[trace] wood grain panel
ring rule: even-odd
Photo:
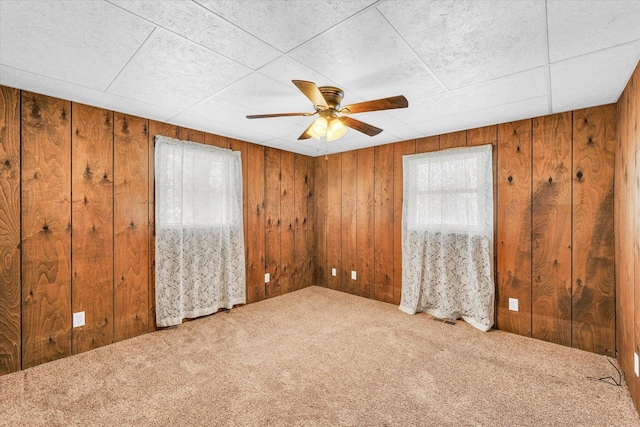
[[[327,162],[327,203],[328,207],[327,220],[327,257],[328,285],[329,289],[342,290],[341,261],[341,245],[342,241],[341,222],[341,211],[342,207],[341,194],[341,183],[342,155],[338,153],[329,156]],[[333,276],[332,269],[336,269],[336,276]]]
[[[20,222],[20,172],[21,168],[20,157],[20,91],[0,85],[0,257],[3,261],[0,265],[0,375],[21,370],[21,261],[20,240],[21,235]]]
[[[436,136],[425,137],[416,139],[416,148],[415,152],[420,153],[436,151],[440,149],[440,136],[436,135]]]
[[[295,238],[294,253],[295,257],[294,290],[301,289],[309,285],[307,281],[308,255],[308,245],[307,230],[308,218],[307,214],[308,200],[308,170],[307,157],[303,155],[295,154],[294,159],[295,168],[294,175],[294,208],[295,212],[294,225]]]
[[[613,255],[614,251],[613,228],[613,191],[615,136],[616,128],[616,105],[606,106],[574,111],[573,196],[573,222],[574,226],[573,239],[573,317],[572,326],[574,347],[602,354],[613,355],[615,350],[615,296]]]
[[[631,87],[627,86],[618,101],[618,131],[615,155],[614,215],[615,272],[616,284],[616,347],[618,351],[618,360],[622,371],[626,378],[633,378],[634,374],[633,365],[633,350],[635,346],[634,319],[635,292],[629,281],[629,254],[627,249],[632,239],[628,232],[629,223],[633,221],[633,217],[629,217],[628,207],[630,203],[628,196],[629,177],[627,173],[627,169],[630,162],[629,155],[631,143],[628,139],[628,128],[632,119],[628,116]],[[636,390],[635,381],[627,381],[628,388],[633,397]]]
[[[362,149],[357,150],[358,163],[357,184],[357,228],[356,232],[357,262],[358,295],[368,298],[375,298],[375,274],[374,243],[375,231],[374,182],[375,176],[374,147]]]
[[[316,157],[314,160],[314,190],[315,198],[314,221],[314,246],[315,260],[314,283],[319,286],[328,287],[327,255],[327,222],[326,220],[328,212],[327,197],[327,165],[328,161],[323,157]]]
[[[70,102],[22,91],[22,176],[21,180],[22,192],[22,369],[71,355],[71,149],[71,106]]]
[[[239,152],[241,157],[242,181],[242,191],[243,199],[242,197],[243,215],[243,240],[245,251],[245,270],[246,268],[246,260],[248,257],[247,251],[248,247],[248,206],[247,202],[248,198],[248,158],[247,154],[248,150],[248,142],[232,139],[228,139],[230,150]],[[246,276],[246,270],[245,272],[245,278]]]
[[[270,282],[266,284],[266,298],[280,295],[282,292],[280,280],[281,272],[281,188],[281,151],[276,149],[265,147],[265,194],[266,210],[265,233],[265,272],[270,274]]]
[[[148,315],[149,299],[149,209],[148,204],[149,188],[148,155],[149,149],[148,120],[115,112],[114,121],[114,262],[114,340],[119,341],[140,335],[148,331],[149,319]]]
[[[572,112],[567,112],[537,118],[533,120],[533,178],[532,245],[532,337],[571,347],[571,224]]]
[[[179,127],[179,138],[182,140],[196,142],[205,144],[205,132],[187,128]]]
[[[247,172],[247,233],[245,237],[246,243],[247,304],[265,299],[265,285],[264,281],[265,265],[265,147],[249,143],[247,155],[249,166]]]
[[[357,202],[357,151],[349,151],[342,153],[341,196],[342,205],[341,216],[341,254],[342,268],[340,272],[342,276],[342,290],[348,293],[357,294],[357,268],[356,245],[357,212],[356,208]],[[356,280],[351,279],[351,271],[356,271]]]
[[[316,245],[315,241],[316,237],[315,226],[315,211],[316,207],[315,198],[315,158],[307,157],[308,168],[307,177],[308,177],[307,181],[307,265],[305,273],[305,286],[309,286],[316,285],[315,280],[316,258]]]
[[[393,147],[390,143],[385,145],[376,146],[374,151],[375,155],[374,201],[375,211],[374,251],[375,255],[375,299],[380,301],[393,303],[394,295],[393,271],[394,221],[393,208],[394,204],[393,177]]]
[[[281,151],[281,194],[280,198],[281,208],[281,274],[280,279],[282,293],[288,293],[295,290],[295,221],[294,190],[295,157],[292,152]]]
[[[635,231],[629,235],[634,236],[630,253],[634,254],[634,285],[632,286],[634,290],[634,312],[635,352],[640,355],[640,218],[640,106],[640,62],[637,66],[630,83],[630,123],[629,128],[633,128],[633,132],[628,132],[630,151],[635,151],[635,168],[634,191],[633,199],[634,203],[634,207],[629,207],[629,211],[633,214]],[[635,398],[636,408],[640,408],[640,377],[635,377]]]
[[[177,126],[151,120],[149,120],[148,128],[149,138],[149,187],[148,185],[149,194],[148,198],[149,202],[149,291],[149,313],[148,324],[151,331],[156,330],[155,299],[155,197],[155,176],[154,159],[155,153],[154,136],[159,135],[174,138],[178,138],[179,134],[179,129]]]
[[[71,171],[72,187],[72,313],[85,311],[85,325],[74,328],[72,334],[74,355],[89,350],[112,343],[114,334],[113,317],[113,138],[113,112],[77,103],[72,103],[72,167]]]
[[[497,125],[493,125],[484,127],[472,129],[467,131],[467,146],[478,146],[488,144],[492,144],[494,147],[497,143]]]
[[[452,148],[463,147],[467,145],[467,130],[460,131],[441,135],[440,136],[440,149],[447,149]]]
[[[205,144],[215,146],[222,148],[229,148],[229,138],[209,133],[205,133],[204,138],[204,140]]]
[[[394,187],[393,208],[394,240],[393,252],[394,266],[394,294],[393,303],[399,305],[401,300],[402,290],[402,215],[403,193],[403,156],[415,153],[415,139],[394,144],[394,151],[393,155],[394,163],[393,167],[394,179],[393,183]]]
[[[531,336],[531,189],[532,185],[531,156],[531,119],[498,125],[498,150],[499,168],[497,185],[498,189],[497,274],[496,300],[497,312],[496,325],[498,329],[527,336]],[[519,311],[509,311],[509,298],[519,299]]]

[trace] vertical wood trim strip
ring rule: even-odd
[[[71,240],[72,266],[72,313],[85,312],[85,325],[73,329],[72,351],[76,354],[109,344],[113,341],[113,112],[77,103],[72,103],[72,167],[71,171],[72,187],[72,229]]]
[[[265,285],[264,281],[265,265],[265,151],[264,147],[249,143],[247,154],[249,167],[247,172],[248,176],[247,215],[247,236],[244,237],[248,243],[247,248],[247,304],[265,299]]]
[[[571,112],[540,117],[533,120],[533,177],[532,246],[532,337],[571,347],[571,219],[572,129]]]
[[[114,284],[114,340],[119,341],[140,335],[148,331],[149,319],[148,315],[149,299],[149,225],[150,221],[149,202],[149,173],[148,169],[149,145],[148,120],[115,112],[114,123]]]
[[[498,125],[498,153],[500,165],[498,172],[498,213],[497,284],[496,288],[497,306],[496,326],[500,329],[527,336],[531,335],[531,190],[532,186],[531,157],[531,119]],[[519,311],[509,311],[509,298],[519,299]]]
[[[403,155],[415,154],[415,139],[394,144],[393,149],[394,149],[393,182],[394,188],[393,207],[394,235],[393,257],[394,263],[394,285],[393,304],[400,305],[402,290],[402,216],[403,194]]]
[[[615,349],[615,325],[614,274],[613,255],[614,251],[613,206],[614,157],[616,137],[616,105],[609,105],[574,111],[574,193],[573,197],[574,215],[573,272],[574,279],[573,290],[573,346],[585,350],[613,356]],[[627,194],[627,200],[632,200],[632,194]],[[633,264],[629,275],[633,278]],[[633,227],[629,232],[633,233]]]
[[[22,91],[22,214],[22,315],[23,340],[22,351],[23,369],[71,355],[71,140],[71,106],[70,102]]]
[[[0,375],[11,373],[21,369],[21,315],[21,252],[20,248],[21,236],[21,145],[20,141],[21,123],[21,96],[19,90],[0,86],[0,231],[0,259],[4,260],[0,266]]]
[[[327,262],[328,288],[336,290],[342,290],[341,259],[342,244],[341,217],[342,206],[341,189],[342,153],[329,155],[327,162],[327,203],[328,207],[327,222]],[[337,275],[333,276],[334,267]]]
[[[160,135],[172,138],[178,138],[179,131],[177,126],[150,120],[148,126],[149,148],[149,158],[148,162],[149,182],[148,188],[149,194],[148,198],[149,202],[149,300],[148,324],[150,332],[156,330],[155,301],[155,174],[154,161],[155,151],[154,136]]]
[[[270,282],[266,284],[266,298],[280,295],[282,292],[280,280],[281,272],[281,179],[281,151],[279,150],[267,147],[265,150],[265,180],[266,188],[265,199],[266,203],[265,244],[265,272],[270,274]]]
[[[353,294],[357,294],[357,280],[353,280],[351,276],[351,272],[356,270],[356,259],[357,199],[356,191],[357,187],[357,151],[349,151],[342,153],[341,194],[342,207],[341,212],[341,254],[342,268],[340,272],[342,276],[342,287],[343,291]]]

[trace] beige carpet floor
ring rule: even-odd
[[[265,426],[449,426],[550,426],[554,425],[615,426],[640,425],[627,389],[586,378],[617,374],[605,357],[499,331],[483,333],[460,321],[454,327],[432,320],[427,314],[406,315],[395,306],[312,286],[293,293],[189,322],[175,328],[150,334],[9,375],[0,377],[0,426],[68,425]]]

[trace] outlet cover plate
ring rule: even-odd
[[[73,313],[73,326],[74,328],[84,326],[85,324],[85,313],[86,312],[83,311],[79,312]]]
[[[636,376],[636,377],[640,377],[640,362],[639,355],[636,353],[634,353],[634,372]]]
[[[356,280],[356,271],[351,271],[351,278],[352,280]]]
[[[509,310],[514,311],[519,311],[518,308],[518,299],[513,298],[509,298]]]
[[[332,275],[333,277],[337,276],[336,268],[332,268]]]
[[[270,273],[265,273],[265,283],[269,283],[270,281]]]

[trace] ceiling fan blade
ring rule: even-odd
[[[269,114],[251,115],[247,115],[246,117],[247,119],[268,118],[280,117],[301,116],[310,116],[316,114],[314,113],[278,113],[274,114]]]
[[[305,96],[313,103],[314,107],[318,107],[327,108],[327,102],[315,83],[307,81],[299,80],[291,80]]]
[[[311,123],[299,137],[298,140],[304,140],[309,139],[312,137],[308,132],[311,128],[315,122],[315,121]]]
[[[339,119],[344,125],[354,129],[365,134],[369,136],[374,136],[382,132],[382,129],[376,127],[350,117],[343,116]]]
[[[340,113],[347,114],[351,114],[391,109],[406,108],[408,107],[408,101],[403,95],[391,97],[358,103],[345,106],[340,109]]]

